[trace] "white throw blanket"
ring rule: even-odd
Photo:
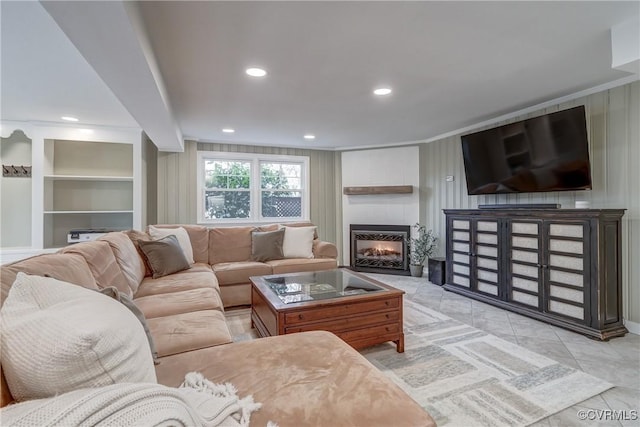
[[[185,382],[177,389],[156,384],[138,383],[115,384],[103,387],[76,390],[51,398],[33,400],[7,406],[0,411],[1,426],[105,426],[122,426],[126,425],[147,426],[169,426],[248,427],[251,413],[260,408],[261,404],[253,402],[252,395],[241,399],[237,397],[235,388],[230,384],[214,384],[198,373],[190,373],[185,376]]]

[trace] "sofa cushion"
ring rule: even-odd
[[[131,297],[133,293],[124,275],[108,242],[104,241],[94,241],[74,244],[62,249],[59,253],[73,253],[82,256],[86,261],[89,267],[98,287],[102,289],[110,287],[115,287],[119,291]]]
[[[147,319],[204,310],[223,310],[222,302],[218,292],[212,288],[200,288],[195,289],[156,295],[151,295],[134,299],[135,303]]]
[[[249,261],[244,262],[229,262],[216,264],[212,266],[216,276],[220,285],[227,285],[234,284],[249,283],[249,277],[254,276],[267,275],[272,274],[272,269],[268,264],[264,263]]]
[[[153,272],[153,278],[163,277],[184,270],[189,269],[190,264],[185,256],[183,249],[180,245],[175,235],[169,235],[158,240],[146,241],[139,241],[139,246]]]
[[[184,255],[190,265],[195,262],[193,256],[193,251],[189,235],[183,227],[171,228],[157,228],[151,225],[148,227],[148,231],[152,239],[157,240],[166,237],[170,235],[174,235],[183,251]]]
[[[145,268],[143,260],[130,238],[123,232],[111,232],[99,238],[98,240],[103,240],[108,242],[125,277],[130,288],[134,295],[137,291],[139,284],[145,276]]]
[[[273,274],[281,274],[299,272],[313,271],[333,269],[337,268],[337,263],[335,259],[329,258],[316,258],[312,259],[292,258],[287,259],[267,261],[266,263],[272,268]]]
[[[285,230],[279,230],[266,232],[254,231],[252,233],[252,253],[251,260],[253,261],[262,262],[275,259],[283,259],[283,242]]]
[[[251,260],[251,248],[252,244],[251,233],[255,227],[216,227],[209,230],[209,264],[213,265],[221,263],[243,261]]]
[[[285,258],[313,258],[313,244],[314,236],[317,227],[292,227],[284,226],[285,231],[283,245],[283,253]]]
[[[0,302],[4,303],[9,291],[15,280],[18,272],[24,272],[28,274],[42,276],[46,274],[57,279],[87,288],[96,290],[99,289],[93,276],[90,268],[86,261],[82,256],[75,254],[43,254],[0,267],[1,285]]]
[[[207,263],[203,263],[196,262],[196,263],[191,265],[189,269],[182,272],[180,273],[199,272],[205,272],[212,273],[213,271],[211,266]]]
[[[191,244],[193,254],[193,258],[196,263],[208,263],[209,259],[209,230],[207,227],[198,225],[176,224],[157,224],[153,226],[158,229],[183,227],[187,231]]]
[[[140,285],[138,291],[134,296],[135,299],[151,295],[156,295],[193,289],[206,288],[218,289],[218,282],[215,275],[211,272],[190,272],[190,269],[167,276],[161,277],[156,279],[150,278],[145,278]]]
[[[119,302],[133,314],[143,327],[154,361],[159,357],[152,337],[147,324],[145,316],[138,306],[133,301],[128,295],[119,291],[114,287],[108,287],[100,290],[99,292]]]
[[[239,395],[252,394],[255,401],[263,403],[261,409],[251,415],[251,425],[264,426],[271,420],[282,426],[390,426],[412,426],[435,427],[435,422],[424,409],[360,354],[331,333],[323,331],[314,331],[264,338],[247,342],[241,342],[165,357],[156,368],[159,383],[170,386],[179,386],[188,372],[199,371],[208,379],[214,382],[231,382],[237,389]]]
[[[122,382],[156,382],[151,353],[141,324],[130,311],[113,299],[94,291],[49,278],[18,273],[16,280],[2,309],[2,359],[3,371],[12,394],[16,400],[42,398],[84,387],[95,387]]]
[[[223,313],[218,310],[206,310],[148,319],[148,323],[160,357],[233,342]]]

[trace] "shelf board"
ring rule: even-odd
[[[133,210],[97,210],[79,211],[75,210],[73,211],[44,211],[44,214],[103,214],[124,213],[133,213]]]
[[[45,175],[44,178],[51,180],[59,180],[82,181],[133,181],[134,177],[124,176],[96,176],[74,175]]]
[[[413,185],[396,185],[394,186],[363,186],[343,187],[343,194],[348,195],[370,195],[393,194],[409,194],[413,193]]]

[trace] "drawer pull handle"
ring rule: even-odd
[[[298,317],[299,320],[303,320],[304,316],[301,314],[299,314]]]
[[[389,305],[389,301],[385,301],[385,305],[389,306],[387,305]]]
[[[386,314],[386,318],[389,319],[390,317],[390,315],[388,314]]]

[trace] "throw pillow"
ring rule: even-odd
[[[285,232],[284,228],[280,230],[267,232],[253,231],[252,234],[252,260],[255,261],[262,262],[272,260],[282,259],[284,257],[283,252],[283,243]]]
[[[138,241],[140,250],[143,252],[153,273],[153,278],[161,277],[184,270],[189,269],[190,265],[176,236],[174,235],[169,235],[158,240],[148,241]]]
[[[316,226],[304,227],[291,227],[283,226],[285,231],[283,245],[283,253],[285,258],[314,258],[313,249],[313,245],[314,235],[316,230]]]
[[[152,276],[153,273],[143,253],[140,249],[139,244],[140,241],[148,241],[152,240],[148,233],[132,229],[125,232],[133,243],[141,258],[143,259],[145,267],[145,277]]]
[[[180,245],[189,264],[194,264],[193,249],[191,243],[190,238],[187,232],[183,227],[173,228],[158,228],[151,225],[148,227],[148,231],[151,237],[155,240],[160,239],[169,235],[175,235]]]
[[[94,387],[126,382],[157,383],[151,354],[143,328],[133,314],[119,303],[94,291],[54,279],[19,273],[0,312],[2,328],[2,367],[11,393],[17,401],[49,397],[81,388]]]
[[[159,364],[158,359],[158,353],[152,336],[144,315],[140,309],[135,304],[131,298],[126,294],[120,291],[115,287],[107,287],[99,290],[99,292],[110,297],[119,302],[124,306],[136,317],[143,327],[147,338],[154,362],[154,364]]]

